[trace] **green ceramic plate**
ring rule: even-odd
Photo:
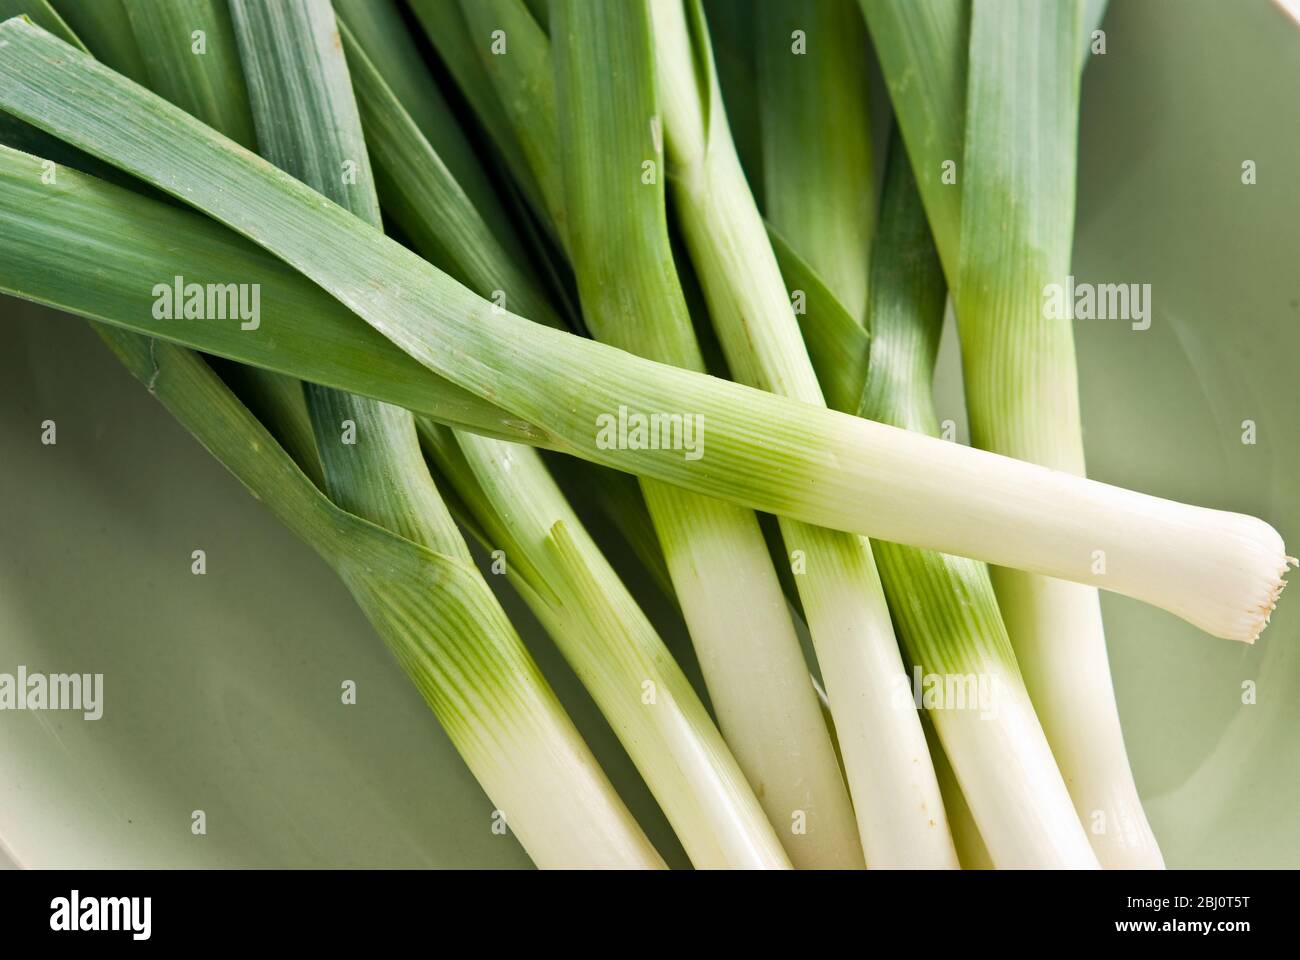
[[[491,833],[491,805],[337,580],[151,401],[80,321],[1,299],[8,346],[0,361],[0,670],[104,673],[105,712],[98,722],[65,713],[0,711],[0,857],[27,866],[525,866],[529,862],[513,838]],[[1261,515],[1299,544],[1300,271],[1291,262],[1300,246],[1300,124],[1300,30],[1265,0],[1112,0],[1105,24],[1108,52],[1090,62],[1085,83],[1075,272],[1080,281],[1151,283],[1155,316],[1146,332],[1114,320],[1077,323],[1090,472],[1100,479],[1169,497]],[[1104,598],[1112,662],[1130,758],[1170,866],[1300,866],[1300,601],[1285,597],[1272,626],[1254,648],[1212,639],[1162,612],[1111,595]],[[511,610],[614,779],[671,862],[685,862],[631,766],[534,623],[513,603]],[[963,419],[951,341],[938,385],[943,416]],[[206,550],[207,574],[191,574],[191,550]],[[42,445],[40,423],[57,422],[57,445]],[[340,702],[345,680],[357,683],[357,704]],[[1246,160],[1256,163],[1257,184],[1240,182]],[[206,835],[191,832],[196,809],[206,814]],[[1243,421],[1252,421],[1255,443],[1243,443]],[[1242,704],[1245,682],[1254,683],[1255,703]]]

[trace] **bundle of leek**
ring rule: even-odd
[[[662,862],[601,772],[475,568],[451,515],[488,548],[504,551],[509,577],[587,686],[697,866],[956,866],[946,815],[967,806],[994,865],[1064,866],[1158,862],[1119,744],[1092,588],[1108,588],[1163,606],[1218,636],[1252,641],[1263,628],[1288,564],[1276,531],[1258,519],[1162,501],[1083,478],[1068,331],[1029,328],[1007,307],[1067,264],[1071,175],[1042,144],[1072,152],[1080,7],[958,1],[862,0],[908,147],[891,149],[877,218],[860,16],[850,0],[796,0],[764,14],[751,39],[762,101],[747,122],[761,144],[763,220],[732,143],[702,6],[698,1],[410,0],[471,115],[460,116],[389,0],[105,0],[1,1],[0,47],[0,289],[90,318],[131,370],[213,453],[338,570],[539,865],[660,866]],[[655,530],[640,555],[665,568],[702,663],[719,726],[530,446],[636,475],[645,504],[620,487],[625,529]],[[956,298],[977,451],[937,439],[929,391],[946,274]],[[260,284],[261,322],[252,330],[151,310],[156,279]],[[934,709],[934,764],[895,637],[922,671],[997,678],[994,722]],[[1088,755],[1068,726],[1080,719],[1046,703],[1069,677],[1045,634],[1089,636],[1086,697],[1104,746]],[[612,439],[600,425],[629,411],[706,425],[695,448]],[[817,663],[807,662],[754,510],[776,513]],[[684,284],[695,274],[735,383],[708,376]],[[1061,413],[1058,421],[1025,423],[986,376],[1010,349],[1020,388]],[[1016,188],[1028,198],[1001,247],[983,242],[991,210]],[[1113,844],[1082,828],[1103,791],[1115,802]],[[939,190],[934,162],[955,150],[968,171],[961,191]],[[689,257],[674,256],[664,191],[666,176]],[[825,678],[833,729],[821,714],[809,668]],[[783,53],[792,33],[813,47],[806,61]],[[843,125],[826,151],[812,141],[832,121]],[[1028,111],[1010,109],[1018,88],[1035,88]],[[409,246],[383,234],[380,203]],[[925,84],[908,82],[915,60],[930,58]],[[362,442],[339,443],[340,422],[351,421]],[[226,359],[224,380],[193,349]],[[960,791],[939,793],[950,761]],[[487,133],[481,153],[462,118]],[[198,28],[206,56],[187,52]]]

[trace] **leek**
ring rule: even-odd
[[[526,258],[516,228],[490,180],[488,174],[423,60],[421,53],[408,33],[395,0],[332,0],[340,24],[345,25],[357,48],[363,50],[397,100],[404,106],[415,124],[514,261],[521,264]]]
[[[970,6],[962,0],[861,0],[887,79],[949,283],[956,291],[972,437],[977,444],[1083,474],[1083,464],[1073,347],[1069,326],[1040,320],[1042,287],[1068,266],[1078,89],[1067,48],[1082,49],[1079,5],[1006,4],[976,7],[983,33],[973,37]],[[1096,592],[995,568],[992,572],[1000,604],[1028,686],[1102,866],[1161,866],[1162,858],[1148,826],[1127,761],[1108,666]],[[1258,600],[1250,620],[1261,629],[1278,595],[1274,590]],[[1091,3],[1084,14],[1095,24],[1104,4]],[[980,74],[967,92],[967,48],[973,73]],[[1008,206],[1004,191],[1030,200]],[[1092,556],[1111,558],[1099,541]],[[958,288],[968,282],[978,286],[968,293]],[[967,141],[966,124],[978,122]],[[1042,59],[1050,49],[1059,62]]]
[[[542,867],[655,867],[663,864],[615,792],[461,546],[452,554],[440,553],[399,537],[330,504],[200,357],[179,347],[103,327],[114,352],[185,427],[303,540],[315,548],[338,573],[429,704],[468,765],[533,860]]]
[[[589,536],[532,449],[464,434],[459,436],[427,422],[420,427],[427,449],[486,535],[485,545],[503,552],[512,582],[554,639],[611,724],[656,797],[696,867],[782,868],[790,865],[750,787],[703,706],[649,622]]]
[[[88,3],[77,0],[50,0],[60,16],[76,34],[79,46],[83,45],[99,59],[140,83],[148,83],[148,75],[143,53],[129,22],[124,0],[104,0]],[[37,4],[23,3],[29,10]]]
[[[566,237],[563,189],[559,168],[551,161],[558,153],[553,84],[531,82],[540,75],[549,80],[549,39],[523,0],[460,0],[471,49],[478,55],[484,72],[496,93],[499,104],[538,186],[544,211],[562,243]]]
[[[408,5],[446,67],[469,100],[474,112],[512,179],[535,212],[545,218],[548,209],[540,185],[535,181],[523,148],[516,136],[508,116],[495,91],[479,54],[479,47],[491,44],[491,35],[474,38],[470,32],[457,0],[408,0]]]
[[[1275,530],[1253,518],[1162,501],[1086,480],[1069,322],[1032,314],[1069,265],[1082,34],[1104,1],[862,0],[907,148],[891,148],[879,218],[867,105],[866,39],[853,0],[791,0],[754,20],[728,0],[726,53],[753,190],[742,172],[700,0],[408,0],[485,137],[466,136],[392,0],[56,0],[0,0],[0,289],[84,315],[147,388],[339,573],[539,866],[663,866],[515,635],[453,522],[486,546],[594,698],[698,867],[963,866],[1073,867],[1162,865],[1127,765],[1107,667],[1096,587],[1153,602],[1220,636],[1251,642],[1265,626],[1289,563]],[[600,499],[688,622],[723,732],[551,477],[538,449]],[[957,307],[974,441],[983,451],[938,441],[930,387],[947,279]],[[266,287],[263,311],[213,322],[158,309],[157,293],[236,279]],[[895,632],[922,682],[977,700],[914,704]],[[791,607],[806,619],[828,694],[800,655]],[[383,235],[379,204],[405,244]],[[680,232],[670,240],[666,187]],[[227,359],[214,370],[190,348]],[[68,21],[87,31],[92,60]]]
[[[956,288],[962,193],[965,177],[962,170],[966,100],[966,67],[969,43],[970,0],[859,0],[879,58],[903,138],[906,144],[943,267],[951,287]]]
[[[484,492],[480,499],[459,486],[463,499],[491,503],[512,546],[506,552],[507,564],[526,562],[544,574],[530,585],[542,597],[556,592],[562,612],[536,609],[635,761],[697,866],[782,866],[786,862],[749,789],[684,676],[572,514],[533,451],[485,438],[465,437],[460,442],[461,453]],[[343,204],[360,200],[369,220],[378,224],[378,199],[368,181],[360,123],[329,6],[301,0],[271,3],[266,0],[235,0],[232,4],[262,148],[293,164],[291,171]],[[344,481],[332,494],[345,508],[352,497],[403,520],[419,522],[429,512],[420,501],[434,491],[421,458],[412,415],[407,411],[329,391],[309,390],[328,478],[333,467]],[[443,218],[434,224],[463,262],[488,239]],[[348,449],[338,443],[336,427],[342,416],[354,419],[360,432],[371,426],[373,442]],[[348,158],[362,167],[352,187],[339,173]],[[385,90],[369,77],[370,96],[383,102]],[[568,553],[547,565],[547,551],[567,548]],[[442,193],[423,193],[432,212]],[[425,171],[445,172],[439,164],[424,164]],[[408,122],[408,139],[419,138]],[[357,54],[363,74],[368,62]]]

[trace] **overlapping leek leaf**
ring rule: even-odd
[[[970,703],[937,702],[929,714],[993,864],[1006,867],[1084,867],[1097,865],[1024,687],[984,564],[878,540],[873,546],[896,628],[912,663],[922,676],[971,693]],[[859,369],[854,350],[812,351],[812,345],[831,339],[851,343],[840,300],[854,298],[865,284],[823,281],[816,271],[789,249],[781,261],[789,285],[805,291],[803,329],[830,404],[882,422],[938,436],[938,423],[930,390],[947,289],[902,142],[895,143],[889,157],[879,237],[871,272],[869,372]],[[841,179],[835,186],[802,177],[797,163],[765,163],[769,210],[818,208],[819,195],[858,193],[866,199],[874,193],[868,167],[827,172]],[[850,222],[863,216],[855,204],[821,204],[818,223],[832,236],[851,232]],[[764,98],[764,122],[782,129],[788,125],[781,111],[796,110],[809,99],[807,95],[787,105]],[[810,57],[830,55],[816,50],[817,33],[809,31]],[[776,75],[813,67],[768,66]],[[976,702],[977,687],[988,700]]]
[[[641,567],[670,604],[677,605],[678,601],[661,547],[636,477],[570,457],[556,456],[548,464],[572,503],[591,503],[604,519],[613,525],[632,551]]]
[[[478,432],[546,445],[546,433],[427,370],[306,278],[247,241],[205,217],[117,187],[71,169],[58,167],[54,184],[42,184],[43,160],[0,146],[0,214],[7,226],[5,243],[0,245],[0,290],[79,315],[301,379],[375,397]],[[243,330],[239,322],[154,317],[154,285],[176,277],[204,286],[237,278],[261,289],[259,328]]]
[[[751,512],[650,479],[641,484],[723,732],[795,867],[850,867],[863,865],[850,804],[795,630],[757,520]],[[653,359],[703,372],[704,366],[669,244],[657,125],[651,33],[644,2],[602,6],[581,0],[552,0],[552,36],[561,152],[548,161],[563,171],[568,237],[587,325],[597,338]]]
[[[513,260],[521,264],[525,262],[525,254],[516,227],[488,177],[484,164],[465,135],[410,35],[394,0],[332,0],[339,22],[347,27],[352,41],[374,67],[393,96],[406,110],[415,124]]]
[[[369,223],[379,227],[381,218],[361,125],[332,11],[327,5],[303,0],[269,3],[264,0],[233,0],[229,8],[234,22],[229,46],[239,43],[238,57],[246,77],[251,116],[261,154]],[[337,504],[415,542],[469,560],[468,552],[424,465],[412,414],[401,407],[315,385],[306,385],[306,399],[328,493]],[[241,112],[240,90],[216,96],[216,103],[233,113]],[[349,423],[354,432],[350,443],[344,440]]]
[[[521,0],[485,0],[466,4],[455,0],[410,0],[412,8],[501,157],[509,176],[506,191],[522,195],[532,215],[520,208],[519,223],[576,327],[577,317],[563,263],[563,195],[559,177],[552,165],[541,165],[556,151],[553,83],[550,73],[546,25],[538,20],[540,4],[525,5]]]
[[[999,449],[1083,472],[1076,380],[1069,326],[1041,318],[1042,285],[1060,281],[1068,262],[1073,199],[1074,135],[1077,110],[1077,77],[1069,76],[1069,45],[1085,58],[1088,38],[1079,32],[1079,5],[1002,4],[976,7],[986,30],[968,44],[981,75],[967,92],[967,7],[952,0],[907,3],[896,0],[862,0],[915,166],[922,172],[922,191],[951,287],[978,282],[982,288],[958,295],[968,404],[977,443],[1004,444]],[[1153,866],[1162,862],[1138,799],[1122,741],[1095,593],[1041,578],[1025,578],[994,569],[996,591],[1028,685],[1082,819],[1100,827],[1089,834],[1104,866]],[[937,186],[932,176],[941,163],[961,156],[955,186]],[[1277,595],[1272,590],[1250,609],[1251,633],[1261,628]],[[1099,22],[1105,2],[1088,2],[1082,11],[1087,31]],[[1000,301],[1017,306],[998,317],[981,316],[983,305]],[[963,142],[970,120],[980,119],[979,143]],[[976,211],[978,224],[962,222]],[[1052,92],[1065,95],[1049,105]]]
[[[468,101],[512,178],[534,211],[545,217],[547,208],[541,187],[534,178],[524,151],[514,132],[509,116],[495,93],[495,89],[480,58],[476,44],[489,45],[493,39],[490,35],[477,37],[471,34],[457,0],[407,0],[408,5],[463,95]]]
[[[958,264],[962,194],[964,182],[963,134],[966,112],[966,69],[969,40],[970,0],[859,0],[890,92],[895,114],[909,153],[946,276],[954,287]]]
[[[83,0],[51,0],[57,11],[94,56],[141,84],[148,83],[148,73],[143,54],[127,14],[126,0],[100,0],[88,3]]]
[[[751,789],[694,691],[656,632],[583,527],[533,449],[453,432],[425,421],[420,432],[441,474],[450,480],[487,537],[486,546],[501,551],[514,584],[561,649],[627,749],[697,868],[788,866],[788,862]]]
[[[961,241],[962,191],[968,175],[965,166],[965,128],[967,113],[967,74],[972,0],[858,0],[866,19],[913,166],[949,286],[955,289],[959,279],[959,250]],[[1089,31],[1101,21],[1108,0],[1085,0],[1083,17]],[[1081,36],[1079,48],[1085,60],[1089,49]]]
[[[48,0],[0,0],[0,18],[5,19],[15,16],[24,16],[62,40],[82,50],[86,50],[84,43],[72,30],[64,19]]]
[[[759,29],[753,0],[704,0],[714,58],[733,139],[756,199],[762,202],[762,148],[759,105],[757,97],[758,78],[756,37]]]
[[[863,20],[854,0],[782,0],[763,4],[756,22],[758,97],[763,155],[763,210],[767,221],[836,293],[840,304],[859,325],[865,321],[872,226],[875,218],[875,182],[868,102],[868,42]],[[799,191],[784,188],[793,178],[799,180]]]
[[[768,224],[768,238],[791,296],[797,300],[796,315],[809,357],[815,369],[828,406],[834,410],[855,411],[870,361],[870,335],[861,322],[853,317],[818,273],[775,228]]]
[[[59,165],[66,165],[92,172],[99,178],[123,185],[139,184],[123,172],[22,121],[8,113],[0,112],[0,144],[47,159]],[[0,0],[0,21],[15,16],[25,16],[44,29],[80,50],[90,52],[48,0]]]
[[[247,93],[240,68],[229,9],[224,0],[120,0],[135,38],[150,89],[250,149],[254,146],[254,132],[247,106]]]
[[[476,437],[453,439],[450,432],[428,426],[425,434],[443,475],[453,483],[480,529],[494,532],[493,549],[504,548],[508,567],[524,581],[522,592],[593,695],[666,812],[693,861],[700,866],[774,866],[785,862],[770,829],[757,814],[757,803],[700,703],[653,629],[571,511],[535,451]],[[487,296],[506,278],[516,276],[504,253],[480,227],[472,207],[362,54],[355,56],[361,97],[372,142],[380,147],[400,209],[418,229],[410,231],[418,249],[435,263]],[[514,306],[546,305],[522,277],[507,289]],[[558,523],[572,542],[566,563],[556,565],[549,536]],[[642,695],[645,682],[666,693],[657,710],[646,711]],[[423,167],[429,186],[399,187],[400,178]],[[709,805],[700,805],[702,795],[715,798]]]
[[[867,330],[852,319],[820,277],[769,225],[768,234],[789,290],[801,299],[801,310],[796,311],[808,352],[826,396],[828,406],[833,409],[852,410],[857,408],[867,376],[871,338]],[[959,858],[964,869],[992,868],[992,862],[955,775],[931,723],[923,715],[923,724]],[[790,575],[785,586],[788,595],[797,598],[794,578]]]
[[[498,238],[474,202],[387,84],[348,27],[340,25],[368,146],[374,162],[380,195],[386,210],[418,250],[459,281],[491,298],[495,292],[504,305],[538,322],[558,327],[562,324],[538,279]]]
[[[91,318],[146,320],[146,326],[124,326],[250,364],[226,374],[239,382],[241,399],[275,413],[276,431],[308,474],[321,480],[311,427],[295,377],[386,400],[491,435],[543,437],[516,419],[430,373],[309,281],[260,250],[203,217],[112,188],[66,169],[56,172],[58,205],[40,205],[50,189],[28,170],[35,161],[10,154],[0,176],[8,210],[15,214],[40,207],[44,215],[0,249],[7,266],[64,246],[74,236],[83,255],[71,262],[87,271],[76,284],[63,283],[56,271],[27,272],[23,289],[10,292]],[[159,323],[153,315],[155,280],[174,276],[204,286],[240,277],[263,292],[262,311],[271,321],[267,327],[250,330],[179,317]],[[170,94],[197,111],[211,109],[215,119],[225,118],[251,142],[252,119],[245,101],[241,66],[228,49],[218,60],[238,76],[216,84],[226,94],[220,103],[195,95],[187,81],[194,77],[199,85],[208,74],[196,54],[175,61],[177,72],[166,77]],[[87,18],[96,48],[115,58],[115,68],[146,76],[131,24],[151,31],[150,16],[170,19],[171,9],[166,2],[131,0],[135,17]],[[0,0],[0,14],[29,13],[35,22],[77,45],[82,43],[44,0]],[[121,177],[121,172],[22,123],[41,138],[29,147],[64,146],[68,154],[53,157],[78,169]],[[204,42],[234,46],[228,20]],[[205,3],[195,14],[213,17],[222,12]],[[258,368],[294,376],[261,377]],[[172,45],[184,47],[189,35],[172,38]],[[286,416],[296,405],[303,417]]]
[[[378,226],[380,205],[369,172],[365,141],[334,19],[327,5],[301,0],[271,3],[262,0],[233,0],[232,4],[262,150],[284,168]],[[412,414],[400,408],[324,388],[308,386],[307,394],[331,496],[344,507],[364,514],[415,541],[471,559],[431,479],[423,459]],[[460,250],[476,249],[475,241],[497,250],[495,239],[483,229],[466,237],[465,222],[482,223],[468,216],[456,222]],[[358,443],[341,443],[339,425],[353,422]],[[519,471],[516,481],[526,489],[536,486],[536,471]],[[477,437],[475,443],[486,449],[510,448],[496,441]],[[439,193],[429,198],[435,204],[446,198]],[[642,865],[652,865],[658,859],[652,854]],[[436,170],[446,171],[434,155]]]
[[[560,241],[566,238],[563,188],[559,170],[553,160],[558,154],[554,86],[549,70],[550,40],[523,0],[461,0],[460,5],[471,50],[478,56],[484,74],[496,92],[496,99],[538,187],[544,210]]]
[[[202,286],[240,276],[263,291],[262,312],[270,318],[275,335],[181,317],[134,329],[251,364],[228,373],[240,382],[245,403],[261,399],[282,416],[293,397],[266,398],[265,392],[301,391],[292,377],[258,377],[257,367],[385,400],[492,435],[526,436],[527,425],[430,373],[310,282],[259,249],[203,217],[110,187],[69,170],[58,169],[54,185],[41,185],[40,162],[8,153],[0,177],[8,213],[41,208],[45,214],[0,249],[11,277],[25,256],[39,257],[75,239],[82,255],[72,265],[85,270],[78,283],[62,283],[56,271],[27,272],[23,288],[9,291],[90,318],[153,318],[153,279],[178,275]],[[84,18],[98,49],[115,58],[114,67],[145,77],[146,69],[124,7],[116,18]],[[37,24],[79,47],[82,43],[45,0],[0,0],[0,15],[28,14]],[[65,147],[66,154],[40,153],[76,168],[123,178],[120,171],[25,124],[20,125],[41,139],[17,144],[5,137],[11,147]],[[201,110],[212,103],[193,96],[181,81],[203,67],[181,59],[179,73],[167,77],[173,95]],[[241,112],[227,99],[215,109],[251,136],[252,122],[246,104]],[[134,1],[135,23],[148,30],[148,15],[170,16],[167,4]],[[302,416],[313,456],[294,455],[300,466],[320,480],[311,427]],[[228,23],[212,39],[233,45]],[[243,92],[241,72],[238,83],[226,80],[222,89]],[[221,58],[227,70],[241,71],[237,59]],[[3,113],[6,135],[20,122]],[[54,187],[60,203],[40,205]],[[203,328],[197,339],[186,333]],[[288,449],[303,450],[305,441]]]
[[[641,359],[500,312],[365,224],[189,117],[23,20],[0,24],[0,106],[196,206],[301,270],[426,366],[479,396],[506,403],[513,414],[549,432],[557,448],[615,467],[663,479],[709,495],[809,522],[1112,588],[1168,608],[1217,635],[1248,640],[1258,634],[1286,562],[1277,533],[1256,519],[1179,505],[853,418]],[[710,426],[705,463],[680,458],[679,451],[605,450],[596,441],[596,416],[617,411],[620,404],[642,411],[699,413]],[[1106,549],[1110,564],[1105,578],[1092,572],[1091,550]]]
[[[453,483],[478,529],[495,531],[494,548],[505,547],[507,568],[523,574],[524,594],[605,713],[699,866],[780,865],[784,860],[748,788],[684,677],[571,512],[561,518],[580,543],[582,569],[548,566],[546,542],[530,535],[560,520],[528,524],[537,514],[519,511],[519,499],[558,513],[563,499],[534,451],[483,438],[467,437],[459,442],[460,456],[440,459],[441,473]],[[304,181],[376,223],[379,203],[369,185],[361,124],[327,7],[296,2],[271,5],[259,0],[238,0],[232,4],[262,149]],[[437,263],[488,295],[502,280],[519,278],[509,289],[517,302],[540,309],[545,301],[529,290],[464,194],[343,26],[340,31],[355,69],[367,127],[394,184],[406,169],[418,174],[413,189],[398,194],[396,206]],[[368,512],[414,539],[441,537],[460,542],[420,460],[409,412],[332,391],[308,388],[331,495],[351,509]],[[617,603],[617,613],[592,614],[582,582],[599,580],[601,604]],[[352,419],[363,442],[351,448],[339,443],[337,425]],[[644,710],[642,683],[666,692],[657,711]],[[623,623],[626,629],[603,630],[610,622]],[[352,159],[352,176],[339,176]]]
[[[138,51],[145,84],[160,95],[249,149],[254,146],[254,127],[227,3],[209,0],[120,0],[125,18],[124,23],[97,25],[97,30],[107,33],[125,26],[135,37],[136,45],[106,44],[107,55],[125,57]],[[300,382],[257,368],[242,368],[227,380],[310,477],[317,482],[324,482],[312,425]]]

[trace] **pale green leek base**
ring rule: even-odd
[[[579,521],[534,449],[451,431],[427,423],[421,425],[422,439],[442,474],[452,482],[494,550],[499,550],[513,581],[597,703],[663,809],[696,867],[781,868],[790,864],[760,805],[699,699],[651,625]]]

